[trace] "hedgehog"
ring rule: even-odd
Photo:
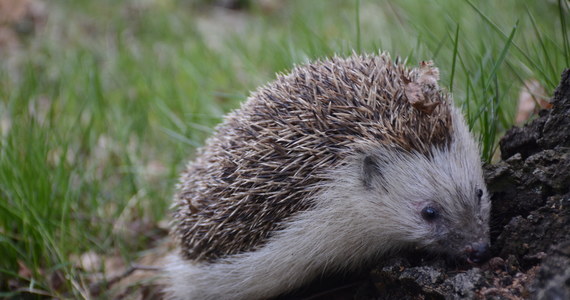
[[[431,61],[420,63],[419,67],[409,69],[399,58],[393,61],[387,53],[335,57],[298,66],[255,92],[236,110],[228,114],[182,173],[174,203],[173,234],[179,248],[178,254],[172,256],[166,270],[168,292],[173,299],[266,299],[287,293],[323,275],[360,270],[373,261],[379,261],[407,250],[422,249],[430,253],[463,259],[473,264],[483,262],[488,255],[490,200],[484,183],[478,147],[470,133],[460,111],[452,105],[451,96],[438,86],[439,72]]]

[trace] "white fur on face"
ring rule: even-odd
[[[424,247],[435,251],[458,255],[462,253],[466,246],[476,242],[488,242],[488,223],[490,211],[490,205],[483,178],[480,158],[477,147],[469,133],[459,112],[454,109],[454,137],[449,147],[434,149],[429,157],[418,154],[407,154],[367,145],[365,152],[377,162],[377,178],[372,183],[371,190],[362,192],[352,191],[352,195],[365,195],[369,201],[360,201],[369,207],[362,207],[362,214],[369,214],[369,224],[377,224],[382,235],[392,234],[391,242],[404,245]],[[421,210],[427,206],[437,208],[439,215],[438,219],[428,223],[421,216]],[[480,200],[478,195],[479,189],[483,194]],[[370,203],[377,204],[375,209]]]

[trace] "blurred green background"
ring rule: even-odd
[[[24,297],[89,298],[90,285],[109,277],[109,259],[119,260],[122,267],[137,261],[166,237],[168,210],[178,174],[224,114],[240,105],[255,88],[290,70],[294,65],[329,56],[386,51],[406,59],[411,67],[423,60],[433,60],[440,69],[442,85],[450,91],[481,143],[483,161],[495,158],[498,138],[514,123],[522,90],[529,85],[536,99],[548,98],[557,84],[562,70],[570,65],[568,1],[503,1],[407,0],[398,1],[282,0],[203,1],[163,0],[0,0],[0,297]],[[140,282],[131,284],[130,294],[146,285]],[[94,259],[95,266],[85,267],[86,256]],[[111,297],[110,290],[94,296],[104,299]]]

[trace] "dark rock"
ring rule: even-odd
[[[378,295],[383,295],[378,299],[473,299],[475,292],[475,287],[483,284],[484,280],[480,270],[476,268],[461,272],[450,273],[444,266],[438,266],[436,260],[435,264],[429,263],[421,266],[405,267],[398,263],[390,263],[386,266],[380,269],[373,270],[371,273],[371,278],[377,290]]]
[[[559,249],[567,249],[561,246],[552,248],[553,245],[570,243],[570,144],[570,70],[565,70],[560,85],[556,90],[552,99],[553,109],[541,111],[540,117],[524,127],[511,129],[503,138],[500,143],[503,161],[485,167],[487,184],[492,195],[492,217],[493,249],[495,253],[506,259],[506,274],[515,275],[511,285],[505,291],[508,281],[504,275],[502,282],[494,287],[480,289],[486,293],[484,299],[488,299],[489,292],[501,291],[507,295],[527,299],[531,298],[531,290],[533,299],[570,299],[569,287],[570,283],[570,259],[568,255],[561,255]],[[495,283],[500,274],[496,274]]]
[[[570,187],[570,162],[570,147],[563,147],[559,146],[554,150],[545,150],[529,157],[525,162],[525,171],[532,173],[537,180],[547,188],[552,190],[552,193],[559,194],[568,192]]]
[[[492,215],[493,241],[503,228],[513,217],[520,216],[524,218],[532,211],[541,207],[549,196],[564,194],[570,191],[570,148],[558,147],[554,149],[543,150],[530,156],[523,160],[519,152],[505,161],[485,167],[486,178],[489,191],[493,194],[492,199],[493,206]]]
[[[492,194],[492,242],[502,231],[503,227],[509,223],[513,217],[520,216],[525,219],[528,214],[542,206],[548,197],[555,195],[562,195],[570,191],[570,97],[570,69],[563,73],[561,84],[556,90],[552,101],[553,109],[541,111],[539,118],[522,128],[513,128],[501,139],[500,145],[503,161],[496,164],[485,166],[486,179],[489,190]]]
[[[540,118],[522,128],[514,127],[508,131],[500,142],[501,154],[501,158],[505,160],[518,153],[524,158],[528,157],[528,156],[541,150],[541,148],[538,144],[538,141],[541,137],[542,129],[546,120]]]
[[[570,230],[568,230],[570,223],[570,193],[565,196],[554,196],[550,197],[546,204],[540,208],[532,212],[526,217],[518,216],[512,219],[497,239],[496,246],[501,249],[500,256],[505,257],[510,254],[515,255],[524,267],[531,267],[527,264],[535,265],[537,260],[540,260],[539,253],[548,251],[551,245],[554,245],[562,241],[570,241]]]
[[[526,166],[520,154],[516,154],[506,161],[500,162],[494,165],[485,166],[485,171],[487,186],[492,195],[492,203],[493,207],[491,220],[492,236],[492,243],[504,226],[514,217],[520,215],[525,216],[531,211],[541,206],[550,192],[550,189],[537,178],[532,171],[532,166]]]
[[[542,299],[563,300],[570,299],[570,241],[567,241],[552,247],[548,255],[538,271],[536,279],[531,288],[532,292],[532,299]]]

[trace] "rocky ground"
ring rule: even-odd
[[[492,258],[482,266],[474,268],[470,266],[447,262],[440,258],[414,258],[426,256],[411,256],[407,258],[400,258],[387,262],[367,273],[323,280],[282,299],[494,299],[540,299],[559,300],[570,299],[570,68],[562,74],[562,79],[551,100],[552,108],[541,111],[538,118],[526,126],[509,130],[500,143],[502,161],[485,167],[487,185],[492,195]]]

